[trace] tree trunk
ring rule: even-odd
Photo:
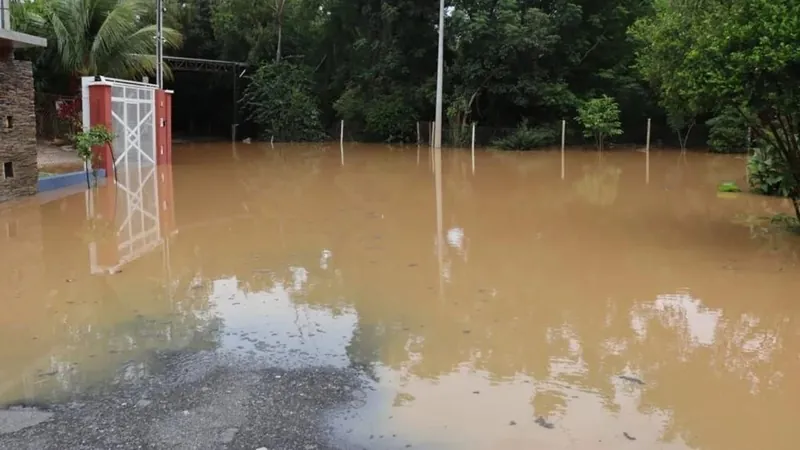
[[[282,51],[282,32],[283,18],[286,0],[275,0],[275,7],[274,5],[275,12],[277,35],[276,55],[275,62],[278,63],[281,61]]]
[[[277,25],[277,37],[276,58],[276,63],[279,63],[281,59],[282,33],[282,25],[280,21],[280,19]]]
[[[679,144],[683,153],[686,150],[688,138],[695,123],[694,120],[687,126],[685,134],[682,135],[681,131],[679,129],[677,132],[679,140]]]

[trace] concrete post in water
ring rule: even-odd
[[[419,146],[421,143],[420,124],[420,123],[418,120],[416,124],[417,138],[417,145]]]
[[[650,172],[650,149],[651,127],[651,120],[649,117],[647,123],[646,146],[645,150],[646,154],[646,183],[649,184]]]
[[[437,79],[436,92],[435,115],[434,144],[434,148],[440,149],[442,144],[443,106],[443,82],[444,48],[444,27],[445,5],[445,0],[440,0],[439,10],[438,39]]]
[[[562,180],[565,179],[565,136],[566,124],[566,120],[562,120],[562,125],[561,148],[561,176]]]
[[[475,148],[476,128],[476,124],[474,121],[472,124],[472,130],[471,149],[472,165],[472,169],[473,175],[475,172]]]

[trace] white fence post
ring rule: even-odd
[[[561,176],[562,180],[565,179],[565,138],[566,124],[566,120],[562,120],[561,153]]]
[[[649,184],[650,172],[650,150],[651,128],[651,120],[649,117],[647,123],[646,147],[645,152],[646,150],[646,183]]]
[[[475,172],[475,150],[476,128],[476,122],[473,122],[472,125],[471,151],[472,163],[472,169],[473,175]]]
[[[344,140],[344,120],[341,120],[340,127],[340,153],[341,165],[344,165],[344,148],[343,144]]]

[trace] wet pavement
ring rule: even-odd
[[[0,283],[11,287],[0,294],[0,442],[0,448],[73,449],[139,448],[280,449],[493,449],[518,448],[589,449],[790,449],[800,438],[793,420],[800,413],[799,238],[770,225],[763,217],[792,211],[784,200],[741,194],[717,194],[716,184],[730,179],[744,186],[744,160],[731,156],[653,152],[648,168],[641,152],[568,152],[562,169],[559,152],[494,153],[454,151],[431,155],[428,148],[347,145],[343,156],[338,147],[198,144],[177,147],[173,168],[120,171],[121,186],[0,204]]]

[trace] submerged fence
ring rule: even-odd
[[[474,137],[476,147],[494,147],[510,149],[520,146],[536,148],[560,146],[562,138],[562,122],[542,124],[532,123],[517,127],[494,127],[475,124]],[[433,134],[433,121],[419,121],[396,131],[389,139],[376,138],[376,133],[371,133],[362,126],[346,123],[342,134],[342,123],[338,122],[328,128],[325,133],[328,141],[363,142],[383,142],[405,144],[431,145]],[[446,147],[468,148],[472,145],[473,133],[473,123],[460,126],[445,125],[442,130],[442,145]],[[647,120],[641,124],[641,130],[628,126],[624,134],[606,139],[605,147],[644,147],[647,139]],[[651,148],[680,148],[680,140],[677,134],[665,124],[652,121],[650,137]],[[595,145],[593,138],[584,136],[582,127],[574,121],[567,120],[564,127],[564,144],[569,147]],[[705,124],[697,124],[693,128],[687,141],[687,148],[707,148],[708,128]]]

